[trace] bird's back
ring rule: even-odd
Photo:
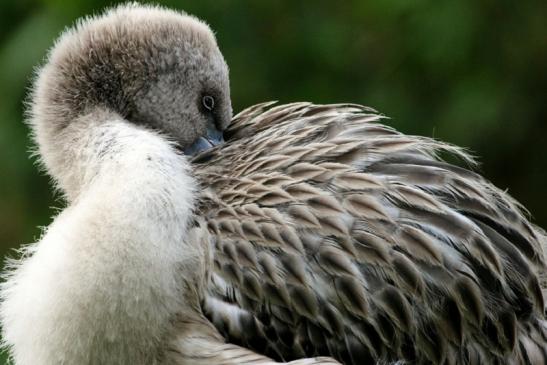
[[[280,360],[328,354],[349,365],[404,360],[414,363],[479,364],[494,363],[547,364],[547,329],[540,278],[544,265],[545,233],[528,222],[517,202],[476,173],[437,157],[458,158],[469,164],[474,163],[461,149],[426,138],[403,135],[380,123],[382,118],[372,110],[356,105],[317,105],[301,103],[272,107],[265,103],[239,113],[227,131],[228,144],[199,155],[194,161],[195,173],[204,186],[199,213],[206,218],[214,245],[214,266],[203,310],[227,340]]]

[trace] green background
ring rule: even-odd
[[[430,136],[470,148],[483,162],[479,170],[501,188],[506,189],[530,210],[534,221],[547,228],[547,56],[547,1],[466,0],[292,1],[203,1],[159,1],[168,6],[183,9],[207,21],[216,32],[220,46],[230,67],[234,111],[255,103],[273,99],[285,102],[306,100],[319,103],[350,102],[369,105],[392,118],[389,123],[406,133]],[[40,236],[40,226],[47,226],[62,201],[52,194],[47,177],[38,172],[29,153],[28,129],[23,123],[23,101],[35,66],[39,64],[58,34],[80,16],[97,12],[114,2],[100,1],[23,0],[19,1],[0,1],[0,254]]]

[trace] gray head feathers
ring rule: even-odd
[[[50,51],[46,64],[39,70],[33,89],[29,118],[42,159],[50,174],[58,178],[67,167],[66,154],[71,147],[70,140],[61,137],[67,133],[67,127],[76,124],[83,119],[97,121],[101,119],[122,118],[130,122],[158,130],[179,144],[182,149],[189,146],[212,126],[221,131],[226,127],[231,117],[231,107],[227,66],[217,46],[213,33],[205,23],[191,16],[159,7],[130,4],[112,9],[101,15],[84,19],[63,34]],[[214,110],[208,110],[201,104],[204,96],[214,97]]]

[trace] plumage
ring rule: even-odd
[[[68,203],[37,243],[24,249],[22,258],[11,262],[0,290],[0,317],[4,342],[17,364],[270,364],[280,361],[295,365],[314,364],[543,364],[547,363],[547,323],[545,319],[545,233],[527,220],[521,205],[470,169],[445,162],[439,156],[450,154],[473,166],[473,160],[462,149],[427,138],[403,135],[383,123],[383,118],[372,109],[354,104],[315,105],[307,102],[284,105],[265,103],[247,108],[232,119],[227,67],[209,27],[191,16],[157,7],[126,4],[82,21],[59,38],[34,83],[29,120],[43,165]],[[228,143],[214,147],[223,134]]]
[[[236,116],[226,132],[227,144],[208,151],[205,163],[199,155],[194,162],[194,173],[209,199],[201,200],[199,214],[211,222],[223,220],[216,215],[226,209],[235,213],[234,220],[244,222],[246,218],[238,213],[240,208],[252,204],[253,224],[261,228],[262,237],[249,227],[237,238],[232,232],[212,232],[220,242],[245,241],[262,264],[253,267],[265,294],[260,299],[247,293],[258,290],[233,281],[225,289],[210,285],[203,305],[207,313],[210,300],[237,306],[254,317],[263,328],[269,357],[286,360],[301,355],[299,348],[308,356],[328,355],[348,364],[360,364],[362,359],[384,363],[392,362],[466,364],[501,363],[547,364],[547,325],[540,279],[545,269],[544,247],[547,241],[543,231],[529,223],[518,203],[470,169],[448,163],[436,156],[448,153],[473,166],[473,159],[460,149],[428,138],[402,135],[382,123],[382,117],[371,109],[355,105],[316,105],[308,103],[281,105],[267,103],[248,108]],[[231,342],[248,345],[250,339],[244,330],[237,335],[226,334]],[[238,203],[220,198],[225,191],[234,192],[239,183],[240,193]],[[225,253],[216,251],[214,255],[224,262],[232,261]],[[211,184],[215,176],[223,176],[222,183]],[[303,243],[295,248],[293,233]],[[272,198],[263,202],[251,193]]]

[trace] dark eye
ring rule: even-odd
[[[211,111],[213,110],[215,105],[215,98],[209,95],[206,95],[202,97],[202,103],[205,109],[209,111]]]

